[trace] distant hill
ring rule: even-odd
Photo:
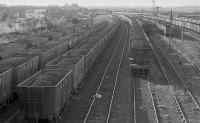
[[[181,12],[179,11],[184,12],[200,12],[200,6],[182,6],[180,7],[170,7],[174,10],[177,11]],[[170,9],[169,7],[168,9]]]
[[[173,15],[174,14],[182,16],[200,16],[200,6],[179,6],[175,7],[176,6],[172,7],[163,7],[159,8],[159,13],[166,14],[168,15],[171,9],[173,11]],[[131,7],[123,6],[91,6],[87,8],[93,9],[95,8],[96,9],[107,9],[119,11],[119,10],[123,11],[136,12],[142,12],[142,8],[143,10],[143,12],[148,13],[152,13],[153,11],[153,10],[152,6],[135,6]]]
[[[170,9],[171,10],[174,12],[172,13],[180,16],[200,16],[200,6],[181,6],[179,7],[164,7],[159,9],[160,12],[163,13],[167,13],[165,14],[169,13]]]
[[[179,12],[200,12],[200,6],[179,6],[175,7],[161,7],[160,10],[162,10],[167,11],[172,9],[173,10]],[[131,7],[125,6],[90,6],[87,8],[91,8],[104,9],[140,9],[140,11],[143,7],[144,10],[152,10],[152,7],[150,6],[135,6]]]

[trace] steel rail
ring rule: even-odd
[[[181,81],[181,82],[189,95],[192,99],[195,104],[195,107],[199,109],[200,111],[200,107],[196,100],[192,94],[190,90],[187,86],[186,83],[181,76],[177,71],[174,66],[169,59],[165,53],[158,45],[159,44],[154,43],[159,49],[164,56],[167,60],[170,65],[170,67],[171,65],[173,69],[178,77]],[[182,71],[181,74],[183,75]]]
[[[109,61],[108,66],[107,64],[106,70],[105,70],[100,83],[98,86],[97,90],[95,95],[97,95],[99,92],[101,86],[105,77],[109,67],[111,63],[116,52],[120,42],[122,39],[122,37],[124,33],[124,26],[123,29],[122,34],[121,34],[117,44],[113,53],[110,60]],[[96,101],[96,96],[95,96],[94,96],[91,104],[86,115],[83,123],[86,123],[90,113],[95,101]]]
[[[163,72],[166,79],[167,79],[167,84],[168,82],[171,92],[171,93],[174,99],[179,112],[181,116],[182,120],[183,123],[187,123],[187,121],[184,113],[183,112],[183,111],[179,103],[173,88],[172,87],[170,83],[170,82],[169,78],[168,78],[165,70],[162,64],[161,63],[161,62],[156,54],[157,53],[153,50],[153,52],[161,68],[162,72]],[[144,31],[140,23],[139,23],[141,28],[142,28],[143,33],[144,33],[147,40],[149,41],[149,38],[148,37]],[[153,48],[153,45],[151,45],[152,47]],[[158,48],[160,49],[159,46]],[[165,54],[164,56],[166,57]],[[169,64],[169,61],[168,62]]]
[[[159,123],[159,118],[158,120],[159,115],[158,117],[158,110],[157,112],[154,99],[151,88],[149,81],[148,82],[148,86],[151,96],[152,103],[153,105],[154,111],[156,118],[156,123]]]
[[[173,88],[172,87],[170,83],[170,81],[167,76],[165,68],[164,68],[159,59],[155,52],[153,53],[155,54],[157,61],[158,59],[159,63],[162,67],[161,66],[163,73],[164,71],[164,74],[167,79],[167,81],[170,87],[171,94],[172,94],[178,109],[178,110],[180,113],[182,120],[183,123],[187,123],[188,122],[186,117],[184,113],[182,108],[181,107],[176,95],[176,93],[175,93]],[[168,59],[165,54],[164,55],[162,51],[161,51],[165,58],[166,58],[170,66],[172,66],[173,70],[174,69],[174,65],[173,67],[170,62],[169,63]],[[175,71],[176,75],[179,77],[180,77],[177,73],[177,71]],[[157,46],[157,44],[155,44],[159,49],[162,50],[160,49],[161,48]],[[181,81],[182,83],[182,79],[180,79]]]
[[[154,111],[156,118],[156,123],[159,123],[159,119],[157,118],[159,117],[158,114],[158,110],[157,112],[156,108],[153,95],[152,92],[149,82],[148,80],[148,87],[150,92],[152,104],[153,104]],[[146,34],[141,26],[141,24],[137,18],[138,25],[139,24],[142,31],[146,40],[149,42],[148,38]],[[153,51],[153,48],[151,44],[150,46],[152,49]],[[136,122],[135,121],[135,123],[136,123]]]
[[[124,55],[124,52],[127,40],[128,32],[128,28],[127,31],[125,42],[123,46],[122,55],[120,56],[121,58],[120,57],[120,62],[118,66],[117,75],[116,75],[114,87],[111,100],[109,108],[109,110],[107,118],[106,123],[109,123],[110,116],[113,103],[115,93],[116,89],[117,81],[118,81],[118,77],[121,66],[122,59]]]
[[[134,96],[133,106],[134,106],[134,114],[133,115],[134,115],[134,123],[136,123],[137,122],[137,117],[136,117],[136,98],[135,97],[136,95],[135,93],[137,92],[135,91],[136,89],[135,89],[135,85],[133,84],[133,91],[134,91],[134,95],[133,96]],[[133,77],[133,80],[134,80],[134,77]],[[134,82],[133,83],[134,83]]]
[[[133,120],[134,118],[134,123],[136,123],[136,108],[135,110],[136,104],[135,99],[136,101],[135,94],[136,92],[134,87],[135,87],[134,83],[133,79],[134,81],[134,76],[131,77],[132,81],[132,85],[133,97],[133,113],[134,117]],[[133,31],[132,29],[130,33],[129,42],[131,39],[131,38],[133,35]],[[130,41],[129,43],[129,51],[131,51],[131,43]],[[131,75],[132,75],[132,74],[131,73]]]

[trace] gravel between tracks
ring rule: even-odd
[[[134,80],[135,98],[135,107],[136,122],[139,123],[156,123],[156,117],[153,106],[151,95],[150,91],[148,87],[148,80],[145,79],[147,78],[142,78],[144,77],[137,75],[139,76],[135,76],[133,82]]]
[[[172,123],[176,121],[176,123],[181,123],[180,119],[180,115],[177,113],[177,109],[171,94],[169,90],[170,90],[170,88],[164,75],[159,68],[159,64],[158,63],[154,63],[156,64],[153,64],[151,73],[149,77],[150,84],[154,98],[155,102],[159,112],[160,122],[163,123]]]

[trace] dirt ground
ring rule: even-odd
[[[200,52],[200,42],[197,40],[186,40],[184,39],[182,44],[182,40],[176,38],[172,38],[171,43],[173,44],[171,45],[173,49],[175,49],[180,55],[182,49],[183,55],[188,59],[186,60],[192,61],[193,59],[194,58],[190,55],[195,55],[193,56],[199,57],[200,55],[199,56]],[[159,38],[163,41],[165,41],[165,44],[168,44],[169,40],[169,38],[165,36],[161,35],[159,35]],[[183,47],[182,45],[183,43]]]
[[[180,120],[179,114],[176,113],[176,106],[174,102],[174,98],[173,100],[172,95],[170,92],[170,87],[167,83],[167,81],[160,67],[158,62],[155,61],[155,62],[152,66],[151,72],[148,78],[149,80],[152,91],[152,93],[153,93],[157,108],[158,108],[160,119],[162,123],[173,123],[175,121],[181,123],[181,118]]]
[[[194,32],[184,32],[184,34],[193,38],[199,41],[200,41],[200,34],[198,34]]]
[[[178,71],[179,70],[183,75],[183,77],[190,86],[192,90],[198,98],[199,100],[200,96],[200,92],[199,94],[198,89],[200,86],[199,80],[200,82],[199,74],[197,74],[197,72],[193,67],[191,63],[195,62],[194,61],[194,57],[192,56],[197,56],[195,57],[199,58],[200,50],[199,44],[200,42],[198,41],[184,40],[183,45],[183,51],[182,64],[184,65],[176,65],[178,64],[180,60],[180,55],[179,57],[180,51],[180,46],[182,41],[178,39],[173,39],[172,42],[173,54],[175,55],[170,55],[173,63],[174,63]],[[161,37],[161,41],[165,41],[161,43],[162,46],[166,46],[168,42],[168,38],[163,36],[159,35]]]

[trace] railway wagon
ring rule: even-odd
[[[96,60],[98,56],[102,51],[106,45],[107,37],[109,36],[109,32],[108,35],[103,38],[91,48],[90,47],[90,51],[85,55],[85,66],[84,64],[85,68],[85,74],[87,74],[92,66],[93,64]]]
[[[151,46],[150,42],[147,41],[144,35],[136,35],[134,39],[131,41],[130,48],[131,65],[130,66],[134,74],[139,73],[144,73],[146,76],[150,71],[151,67],[154,56],[153,58],[153,50]]]
[[[74,82],[76,81],[78,82],[82,77],[82,80],[85,76],[85,59],[87,59],[88,55],[87,55],[91,50],[92,48],[91,48],[87,46],[87,51],[86,53],[85,49],[81,50],[76,48],[69,51],[63,55],[56,58],[46,64],[46,68],[35,74],[31,77],[29,78],[19,85],[18,84],[20,99],[19,101],[20,105],[20,109],[24,115],[29,118],[42,119],[48,119],[52,121],[53,119],[55,121],[59,116],[62,111],[69,103],[69,99],[71,95],[72,90],[74,89],[74,84],[76,88],[78,84],[78,83]],[[93,48],[93,52],[98,53],[92,57],[97,58],[97,54],[101,52],[95,50],[102,50],[104,49],[100,47],[103,46],[105,47],[105,44],[99,42],[103,41],[105,42],[106,40],[101,40],[98,42],[96,41],[93,46],[92,44],[91,46],[91,42],[83,43],[81,44],[87,45],[85,44],[89,43],[89,46],[93,47]],[[50,84],[53,82],[55,82],[55,77],[58,78],[55,74],[51,73],[52,72],[57,72],[58,70],[64,72],[62,72],[64,76],[60,77],[57,79],[56,83],[51,86],[46,86],[46,84]],[[92,64],[95,62],[92,60],[87,60],[88,64]],[[107,35],[114,34],[115,29],[111,31],[113,32],[107,34]],[[50,73],[49,76],[45,76],[48,75],[45,73]],[[40,75],[44,75],[42,79]],[[77,54],[77,49],[80,54]],[[76,46],[79,48],[82,46]],[[74,77],[76,80],[74,81]],[[107,36],[105,36],[106,38],[107,39]],[[73,74],[76,73],[76,75]],[[60,83],[65,83],[63,84]]]
[[[163,21],[159,21],[160,24],[165,27],[165,33],[164,34],[168,36],[170,36],[170,30],[171,32],[172,37],[173,36],[177,35],[177,32],[176,29],[177,31],[176,27],[175,27],[171,25],[171,26],[170,28],[170,23]],[[158,29],[160,30],[159,27]]]
[[[69,51],[63,55],[61,56],[59,56],[46,64],[46,68],[51,69],[72,69],[73,87],[73,92],[76,92],[79,85],[82,80],[85,76],[85,60],[85,56],[89,51],[94,44],[97,42],[90,43],[92,42],[86,43],[83,42],[76,47],[76,48]],[[91,65],[91,62],[90,63]]]
[[[68,43],[67,41],[57,46],[57,56],[60,55],[61,55],[68,51],[69,50]]]
[[[186,29],[190,29],[190,22],[185,22],[184,26]]]
[[[85,71],[84,69],[85,74],[87,74],[92,66],[93,64],[90,63],[94,63],[96,59],[97,53],[97,47],[96,49],[97,45],[94,45],[96,46],[92,48],[89,52],[89,53],[86,54],[85,59],[85,65],[84,63]]]
[[[45,66],[45,64],[54,58],[60,55],[62,55],[62,54],[70,49],[71,49],[77,45],[81,40],[81,38],[84,38],[82,37],[78,37],[81,36],[87,37],[95,32],[94,31],[94,30],[97,31],[101,29],[107,25],[105,24],[101,24],[103,25],[97,25],[89,30],[85,32],[82,34],[77,34],[72,38],[68,40],[67,40],[59,45],[58,45],[55,47],[47,50],[47,51],[40,53],[24,53],[27,54],[38,55],[39,57],[39,69],[40,69]]]
[[[71,39],[65,41],[58,45],[53,48],[47,50],[47,51],[39,53],[27,53],[25,54],[30,54],[39,56],[39,67],[40,69],[44,67],[46,63],[58,56],[61,55],[70,49],[71,49],[77,45],[78,43],[78,38],[79,36],[77,35],[75,36]]]
[[[0,109],[9,102],[9,100],[12,95],[12,87],[11,89],[12,85],[12,69],[0,69]]]
[[[113,37],[115,33],[115,31],[119,25],[119,23],[115,23],[111,26],[114,28],[109,29],[111,28],[107,29],[110,30],[103,38],[101,37],[97,37],[97,39],[94,39],[97,41],[96,45],[91,48],[89,52],[85,55],[85,74],[87,74],[98,56],[102,51],[105,47],[107,42],[108,41],[112,38],[110,37]]]
[[[156,23],[156,27],[164,34],[168,33],[166,31],[166,27],[157,22]]]
[[[72,74],[70,75],[72,75],[73,83],[73,92],[76,92],[77,90],[77,88],[81,81],[84,77],[85,73],[84,75],[84,56],[62,56],[58,57],[51,61],[47,64],[46,63],[46,68],[49,69],[62,69],[67,70],[71,69],[72,70]]]
[[[64,64],[66,64],[66,65],[60,65],[58,64],[60,60],[65,58],[70,59],[69,57],[64,56],[60,56],[55,59],[51,61],[46,65],[47,69],[46,70],[42,70],[19,85],[18,84],[19,89],[20,101],[20,109],[24,115],[26,113],[26,117],[30,118],[41,119],[48,119],[55,122],[58,118],[63,109],[68,105],[69,99],[71,95],[72,90],[76,87],[77,89],[78,83],[76,83],[76,81],[78,82],[80,78],[81,78],[85,77],[80,74],[84,74],[84,68],[82,72],[82,69],[83,65],[85,69],[85,67],[84,60],[84,55],[75,65],[69,64],[67,65],[67,63],[68,59]],[[66,73],[67,73],[65,77],[62,80],[65,83],[67,82],[67,84],[62,84],[61,83],[64,83],[60,81],[56,86],[46,86],[41,87],[35,86],[32,84],[41,73],[46,73],[42,71],[44,71],[49,70],[54,72],[61,69]],[[91,64],[93,64],[93,61],[87,61]],[[97,45],[93,46],[97,48]],[[55,98],[57,97],[63,97],[61,98]],[[46,102],[52,102],[50,103],[46,104],[48,103]],[[75,60],[73,57],[73,61]],[[59,85],[60,84],[61,86],[60,88]],[[78,79],[76,80],[73,79]]]
[[[171,31],[171,35],[174,36],[180,35],[177,33],[181,30],[176,27],[177,25],[178,27],[179,21],[175,20],[172,20],[172,27],[170,30],[170,22],[169,22],[164,19],[160,20],[159,19],[157,23],[156,21],[156,27],[164,34],[168,36],[170,35],[170,31]],[[144,18],[146,19],[142,19],[145,20],[147,22],[149,22],[153,24],[154,23],[152,18],[148,17]]]
[[[65,52],[74,47],[77,43],[77,42],[75,43],[76,40],[72,39],[70,40],[65,42],[61,44],[56,46],[56,47],[49,49],[47,51],[39,53],[26,53],[28,56],[28,54],[33,55],[37,55],[39,58],[39,66],[40,70],[44,65],[45,67],[45,64],[54,58],[58,56],[63,54]]]
[[[11,56],[0,61],[0,68],[8,68],[12,70],[12,82],[11,86],[12,90],[12,94],[13,92],[15,96],[17,91],[16,89],[16,86],[26,79],[30,77],[32,75],[38,71],[38,66],[39,58],[38,56],[34,56],[21,54],[16,54],[12,56]],[[11,85],[8,83],[6,83],[10,85],[5,85],[7,86]]]
[[[55,47],[50,49],[45,52],[41,53],[29,53],[19,54],[15,54],[15,58],[13,55],[13,58],[8,58],[1,61],[1,65],[0,66],[3,71],[2,67],[3,68],[10,68],[12,69],[8,71],[10,72],[2,73],[1,76],[2,78],[0,84],[1,85],[0,92],[1,92],[0,97],[0,104],[2,104],[7,101],[8,101],[8,99],[12,97],[12,95],[13,91],[15,96],[16,94],[16,85],[17,85],[21,82],[29,77],[34,74],[40,69],[49,61],[57,56],[62,54],[68,50],[68,49],[73,47],[77,44],[79,39],[79,35],[75,35],[70,41],[71,41],[71,45],[69,47],[69,41],[67,41]],[[98,24],[97,29],[100,29],[104,27],[105,25],[102,26]],[[28,61],[27,59],[32,58],[32,56],[36,57]],[[23,60],[23,57],[26,57],[24,61]],[[9,64],[14,64],[10,66]],[[12,77],[7,77],[7,76],[11,76]],[[22,60],[21,63],[20,60],[20,59]],[[20,63],[19,64],[18,63],[19,61]]]
[[[99,42],[99,38],[86,41],[82,42],[75,47],[75,48],[70,50],[61,56],[59,56],[52,60],[46,64],[46,68],[51,69],[72,69],[72,77],[70,78],[73,78],[73,92],[76,92],[77,88],[81,81],[86,75],[87,73],[90,69],[97,57],[103,49],[105,46],[105,42],[107,38],[110,33],[107,33],[107,36],[104,36]]]
[[[191,30],[197,33],[200,33],[199,29],[200,27],[200,25],[192,23],[190,25],[190,30]]]
[[[52,121],[52,120],[56,122],[62,112],[68,104],[69,100],[68,100],[71,93],[67,90],[71,87],[70,84],[72,81],[70,77],[69,76],[71,72],[72,71],[68,71],[56,69],[51,70],[47,69],[42,69],[31,77],[26,80],[20,84],[18,86],[19,99],[19,103],[20,111],[28,118],[33,118],[37,120],[40,119],[48,119]]]

